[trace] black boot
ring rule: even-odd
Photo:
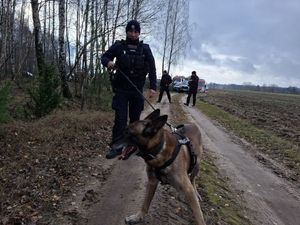
[[[106,154],[106,158],[108,159],[112,159],[116,157],[117,156],[122,154],[122,148],[115,149],[110,147],[109,148],[108,150],[110,151]]]

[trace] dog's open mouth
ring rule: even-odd
[[[127,146],[123,148],[122,153],[119,158],[119,159],[126,160],[134,153],[138,150],[138,147],[134,146]]]

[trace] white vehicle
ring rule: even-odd
[[[180,79],[182,80],[175,80],[173,83],[173,90],[179,92],[188,92],[189,88],[188,84],[188,80],[184,79]]]

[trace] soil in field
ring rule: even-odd
[[[279,94],[244,91],[234,91],[210,90],[208,94],[201,95],[201,99],[209,103],[217,106],[230,113],[247,120],[257,127],[270,131],[276,135],[291,142],[298,147],[299,151],[300,143],[300,96],[298,95]]]

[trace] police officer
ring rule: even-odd
[[[153,97],[156,93],[156,72],[155,61],[150,48],[148,44],[145,44],[139,40],[140,30],[141,32],[140,24],[135,19],[128,22],[126,29],[126,40],[117,41],[101,56],[101,63],[109,69],[116,69],[116,72],[112,80],[112,86],[115,94],[112,101],[112,107],[115,111],[115,117],[112,135],[112,139],[113,141],[122,135],[127,125],[128,113],[130,122],[131,123],[140,119],[141,112],[144,108],[144,99],[142,95],[137,92],[136,87],[142,94],[145,82],[146,76],[149,73],[150,88],[148,94],[149,97]],[[114,149],[110,148],[106,156],[109,159],[113,158],[121,154],[122,149]],[[114,58],[117,61],[114,63]]]
[[[157,102],[160,103],[163,95],[164,91],[166,91],[169,102],[170,104],[171,102],[171,98],[169,90],[169,86],[172,82],[172,78],[171,77],[165,69],[163,72],[163,73],[160,83],[160,92],[159,97]]]
[[[196,74],[196,71],[192,71],[192,74],[188,83],[189,87],[188,95],[187,98],[186,103],[183,104],[188,106],[190,101],[191,96],[193,96],[193,106],[195,106],[196,100],[196,96],[198,89],[198,84],[199,78]]]

